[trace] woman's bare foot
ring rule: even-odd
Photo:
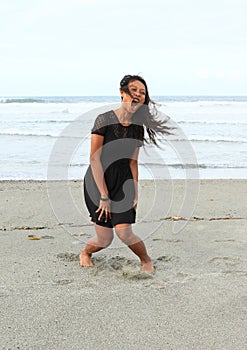
[[[142,265],[142,267],[141,272],[154,273],[154,269],[151,259],[147,261],[141,261]]]
[[[80,265],[83,267],[95,266],[94,265],[91,259],[91,254],[87,253],[85,249],[85,248],[81,251],[80,258]]]

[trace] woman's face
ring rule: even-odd
[[[136,112],[145,101],[146,93],[145,85],[143,83],[138,80],[134,80],[134,81],[129,82],[128,87],[130,94],[129,94],[122,90],[120,90],[121,95],[124,109],[126,109],[128,112],[132,114]]]

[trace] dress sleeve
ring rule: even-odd
[[[103,136],[105,135],[107,127],[107,121],[104,114],[99,114],[101,115],[98,115],[94,123],[94,125],[91,131],[91,134],[97,134]]]

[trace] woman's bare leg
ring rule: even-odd
[[[94,223],[96,234],[96,236],[90,239],[86,245],[86,247],[81,251],[80,258],[80,265],[84,267],[90,266],[94,265],[91,259],[92,252],[93,253],[94,253],[107,247],[111,244],[113,237],[113,229],[111,228],[105,227],[95,224]]]
[[[154,270],[152,262],[150,257],[148,256],[146,248],[143,241],[138,236],[134,234],[132,230],[132,226],[129,224],[119,224],[114,227],[115,231],[118,236],[140,259],[142,266],[142,271],[149,272],[153,272]]]

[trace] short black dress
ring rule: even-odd
[[[96,119],[92,130],[92,134],[96,134],[104,136],[104,140],[101,152],[101,163],[103,168],[105,180],[111,202],[111,218],[106,223],[103,215],[100,221],[98,219],[99,213],[94,212],[99,208],[100,195],[92,173],[91,166],[88,167],[84,179],[84,192],[85,202],[89,212],[92,221],[99,225],[106,227],[113,227],[118,224],[123,223],[135,223],[136,213],[133,207],[135,192],[134,182],[130,166],[130,160],[136,148],[142,146],[143,142],[144,129],[142,125],[138,125],[133,123],[128,126],[124,126],[119,122],[118,118],[113,110],[104,113],[99,115]]]

